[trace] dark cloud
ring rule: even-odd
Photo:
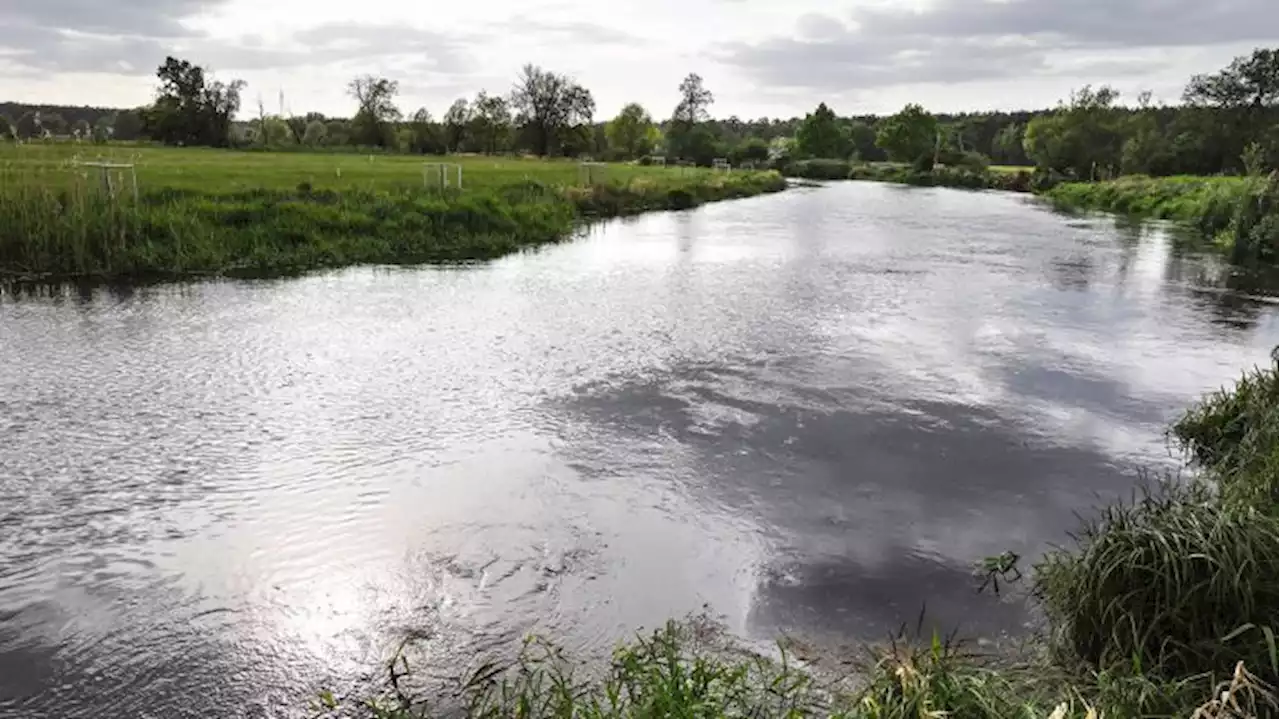
[[[226,0],[135,0],[108,2],[101,0],[5,0],[0,6],[0,26],[58,29],[113,35],[145,37],[180,37],[189,34],[179,20],[223,4]]]
[[[889,10],[864,10],[853,17],[865,35],[992,38],[1006,36],[1042,37],[1056,45],[1080,46],[1141,47],[1218,44],[1248,41],[1275,42],[1275,29],[1280,20],[1280,6],[1273,0],[1130,0],[1124,3],[1113,0],[1014,0],[994,3],[988,0],[948,0],[923,13]]]
[[[767,85],[831,90],[855,87],[879,87],[907,83],[946,83],[1062,74],[1053,61],[1062,51],[1087,50],[1095,54],[1090,65],[1070,67],[1072,74],[1100,70],[1140,75],[1159,67],[1159,58],[1118,58],[1113,55],[1137,49],[1233,43],[1253,41],[1272,43],[1280,14],[1275,0],[1225,0],[1213,4],[1195,0],[1137,0],[1125,4],[1107,0],[1084,0],[1068,3],[1057,0],[945,0],[923,11],[869,9],[850,14],[848,23],[831,16],[805,15],[798,20],[794,35],[754,43],[729,43],[721,46],[717,57]]]
[[[267,44],[252,36],[233,41],[192,33],[173,37],[97,32],[16,22],[0,22],[0,50],[8,61],[29,72],[100,72],[128,75],[151,75],[167,55],[179,56],[221,72],[286,67],[396,56],[411,56],[410,65],[416,70],[452,73],[464,71],[470,64],[462,38],[395,25],[343,24],[322,25],[295,33],[290,42]]]

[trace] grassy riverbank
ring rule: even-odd
[[[1275,262],[1277,258],[1277,239],[1280,227],[1277,222],[1277,179],[1274,173],[1269,176],[1231,176],[1209,177],[1181,176],[1159,178],[1132,176],[1096,183],[1066,183],[1058,185],[1047,192],[1047,197],[1058,206],[1103,211],[1177,221],[1191,226],[1239,259]]]
[[[676,623],[620,646],[608,666],[583,665],[543,642],[532,642],[513,664],[476,663],[444,701],[438,691],[430,701],[415,699],[407,663],[392,662],[390,692],[369,704],[323,695],[320,708],[395,719],[436,716],[453,700],[462,714],[473,717],[844,717],[863,719],[1037,719],[1163,717],[1234,719],[1276,717],[1278,564],[1277,521],[1277,364],[1274,352],[1269,366],[1248,371],[1236,385],[1205,398],[1171,428],[1171,437],[1198,473],[1197,478],[1152,485],[1134,499],[1107,507],[1084,525],[1071,546],[1052,551],[1027,572],[1030,592],[1048,624],[1018,656],[984,656],[958,641],[906,635],[837,662],[857,676],[841,678],[799,665],[793,657],[766,659],[737,648],[699,621]],[[981,562],[979,572],[1017,585],[1016,558],[1005,556]]]
[[[66,145],[11,147],[0,161],[0,273],[11,278],[52,279],[90,276],[108,278],[240,273],[266,275],[356,264],[401,264],[496,257],[525,247],[563,239],[584,221],[664,209],[684,209],[708,202],[782,190],[786,183],[774,172],[735,172],[612,165],[593,168],[586,178],[577,163],[518,159],[444,158],[463,167],[463,189],[440,187],[437,171],[422,164],[439,158],[216,151],[208,149],[130,148],[101,159],[134,165],[131,170],[111,169],[107,188],[98,169],[75,163]]]

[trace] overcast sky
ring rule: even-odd
[[[682,76],[697,71],[715,94],[714,116],[801,115],[823,100],[842,115],[892,112],[911,100],[936,111],[1048,107],[1083,83],[1110,83],[1129,98],[1146,88],[1165,101],[1175,101],[1190,74],[1215,70],[1258,45],[1276,46],[1280,23],[1277,0],[722,0],[559,0],[360,0],[0,0],[0,100],[132,107],[152,99],[155,67],[170,53],[214,69],[219,79],[244,78],[246,109],[261,99],[275,112],[282,91],[287,111],[349,115],[353,107],[344,87],[353,75],[374,72],[400,81],[399,105],[407,112],[424,105],[438,117],[456,97],[507,91],[522,64],[530,62],[574,76],[596,96],[599,117],[612,116],[624,102],[640,101],[657,117],[669,117]]]

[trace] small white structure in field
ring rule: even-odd
[[[423,163],[423,174],[424,188],[447,188],[451,186],[451,176],[453,179],[453,186],[458,189],[462,189],[462,165],[454,163]]]
[[[667,163],[666,162],[666,156],[651,156],[650,161],[651,165],[665,167]]]
[[[138,201],[138,190],[135,167],[132,163],[92,162],[85,162],[75,161],[75,166],[89,169],[93,173],[97,175],[101,189],[111,198],[116,198],[118,193],[124,191],[131,191],[134,202]]]
[[[727,158],[714,158],[712,164],[713,168],[717,170],[731,170],[731,165]]]
[[[607,177],[607,164],[599,162],[581,162],[578,167],[578,176],[579,184],[584,185],[591,185],[600,183]]]

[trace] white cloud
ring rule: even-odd
[[[370,0],[358,4],[287,0],[131,0],[108,4],[85,0],[9,0],[0,6],[0,58],[9,100],[79,104],[136,105],[149,100],[154,69],[168,53],[210,66],[224,78],[241,77],[249,82],[246,98],[285,96],[291,110],[345,114],[351,110],[343,88],[353,74],[384,73],[400,81],[404,109],[425,105],[439,115],[457,96],[506,91],[521,65],[530,62],[573,75],[594,92],[601,115],[610,115],[626,102],[638,101],[663,118],[676,103],[676,86],[687,72],[699,72],[716,95],[716,116],[799,115],[825,100],[842,113],[888,112],[911,100],[939,110],[1048,106],[1082,83],[1111,83],[1130,93],[1147,87],[1172,100],[1191,73],[1214,70],[1254,44],[1273,44],[1278,8],[1272,0],[1226,0],[1220,3],[1150,0],[1118,5],[1108,0],[1062,3],[1055,0],[935,0],[931,4],[863,0],[838,8],[816,0],[656,0],[644,3],[589,3],[584,0],[491,0],[431,5],[405,0]]]

